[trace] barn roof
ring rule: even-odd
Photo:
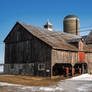
[[[25,28],[27,31],[39,39],[43,41],[50,46],[55,49],[59,49],[63,50],[61,49],[65,50],[78,51],[78,50],[79,49],[74,46],[68,43],[67,44],[67,40],[81,39],[80,38],[82,37],[74,35],[62,32],[58,31],[50,31],[40,27],[30,25],[18,22],[15,24],[18,24]],[[86,49],[89,47],[85,46],[86,47],[85,50],[89,50],[90,49]],[[7,38],[6,36],[6,38],[5,41]]]
[[[83,49],[84,51],[88,52],[92,52],[92,47],[84,44]]]
[[[92,31],[86,36],[85,41],[88,45],[89,44],[92,43]]]
[[[72,50],[78,50],[76,47],[69,44],[64,40],[66,39],[73,39],[71,38],[76,37],[71,35],[72,34],[67,34],[62,32],[56,31],[49,31],[43,28],[39,27],[26,24],[22,23],[18,23],[20,24],[29,32],[38,38],[46,43],[52,47],[56,49],[70,50],[74,51]]]

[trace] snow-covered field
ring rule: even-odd
[[[0,73],[2,73],[4,69],[3,70],[4,66],[2,66],[4,65],[0,66]]]

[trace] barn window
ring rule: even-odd
[[[38,70],[40,71],[45,70],[45,64],[38,64]]]

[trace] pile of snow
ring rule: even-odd
[[[82,75],[75,77],[73,77],[67,80],[83,80],[92,81],[92,75],[88,74],[82,74]]]

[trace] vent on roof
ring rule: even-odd
[[[48,21],[44,26],[44,28],[50,31],[52,31],[52,24]]]

